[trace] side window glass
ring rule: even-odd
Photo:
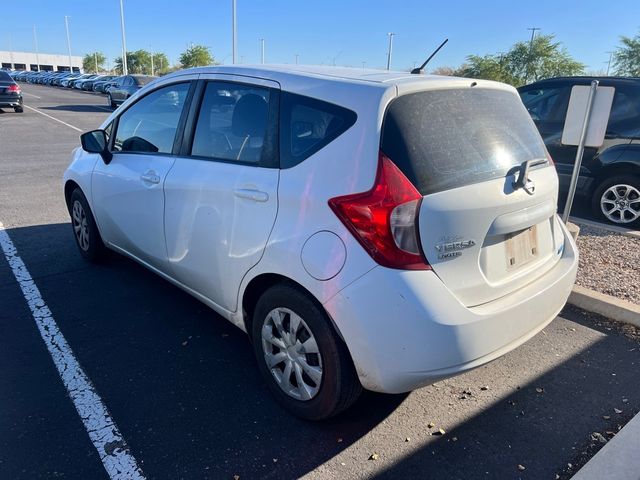
[[[299,95],[283,92],[281,105],[280,140],[281,167],[286,168],[296,165],[324,147],[343,133],[355,123],[357,117],[354,112],[330,103]]]
[[[265,149],[269,112],[270,89],[266,88],[243,85],[226,82],[208,82],[200,109],[190,155],[246,163],[258,164],[261,160]]]
[[[148,152],[171,153],[178,125],[188,91],[190,87],[190,83],[181,83],[164,87],[154,91],[141,99],[124,112],[119,118],[113,147],[113,151],[132,152]]]
[[[545,88],[529,90],[521,94],[522,100],[529,113],[534,121],[547,122],[563,122],[567,112],[570,88],[565,87],[558,87],[554,88]]]
[[[622,137],[636,137],[640,135],[640,89],[634,89],[624,90],[616,89],[608,125],[607,130],[607,135]]]

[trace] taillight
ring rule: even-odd
[[[413,185],[387,156],[380,152],[376,180],[370,191],[337,197],[329,199],[329,205],[339,218],[376,262],[383,266],[399,269],[424,270],[431,268],[422,254],[418,233],[417,218],[422,197]]]
[[[547,159],[549,163],[549,165],[554,166],[555,164],[552,157],[548,151],[547,149],[546,153]]]
[[[14,84],[13,85],[9,85],[8,89],[5,91],[8,93],[20,93],[20,89],[18,85]]]

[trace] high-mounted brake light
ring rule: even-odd
[[[376,262],[383,266],[397,269],[424,270],[431,268],[421,251],[417,225],[417,217],[422,197],[413,185],[398,168],[384,153],[380,152],[377,173],[375,183],[369,191],[332,198],[329,202],[329,206]]]

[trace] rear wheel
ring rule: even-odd
[[[81,254],[87,261],[93,262],[97,262],[105,257],[107,250],[103,243],[87,201],[84,195],[80,189],[76,188],[71,194],[69,206],[72,226],[76,243]]]
[[[362,389],[346,346],[335,332],[324,312],[307,294],[289,285],[281,284],[270,288],[259,299],[254,312],[252,328],[253,345],[259,368],[270,390],[282,406],[299,417],[310,420],[320,420],[336,415],[350,406],[358,397]]]
[[[592,200],[592,208],[595,214],[602,219],[614,224],[625,226],[637,225],[640,224],[640,177],[633,175],[621,175],[606,179],[595,190]]]

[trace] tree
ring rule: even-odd
[[[86,53],[83,58],[83,72],[90,72],[97,73],[105,70],[106,56],[100,52]]]
[[[571,76],[583,73],[585,66],[572,58],[560,42],[554,42],[554,35],[540,35],[531,42],[518,42],[512,46],[510,50],[503,54],[479,56],[473,55],[467,57],[468,64],[461,72],[463,76],[500,81],[518,86],[542,79],[557,76]]]
[[[214,58],[211,53],[209,48],[203,45],[192,45],[179,56],[179,61],[183,68],[187,68],[199,66],[213,65],[215,62]]]
[[[626,76],[632,76],[636,77],[640,76],[640,33],[633,38],[622,36],[620,38],[622,45],[618,47],[614,54],[614,61],[615,71],[617,75]]]
[[[150,52],[141,49],[133,52],[127,52],[127,65],[128,73],[133,74],[139,74],[152,75],[152,56]],[[166,73],[170,67],[166,54],[158,52],[153,54],[153,74],[156,75]],[[117,56],[114,63],[116,72],[122,74],[123,71],[122,58]]]

